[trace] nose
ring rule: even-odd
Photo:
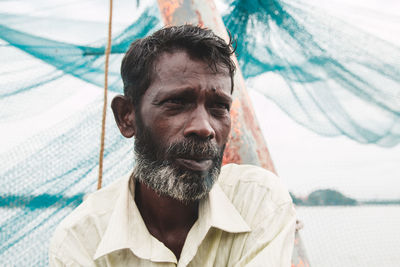
[[[215,132],[210,122],[210,117],[208,113],[205,109],[204,107],[199,108],[198,108],[194,110],[193,111],[191,115],[186,123],[184,131],[184,136],[187,137],[195,135],[201,138],[202,139],[213,139],[215,136]]]

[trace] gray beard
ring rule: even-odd
[[[222,161],[223,150],[218,149],[214,146],[210,145],[203,146],[202,149],[195,149],[196,145],[188,143],[183,145],[177,144],[178,149],[173,145],[166,149],[167,156],[170,151],[184,151],[189,154],[204,153],[209,150],[215,156],[212,167],[206,172],[198,172],[189,170],[173,165],[170,161],[166,160],[161,161],[149,159],[144,155],[147,153],[141,153],[135,150],[136,158],[136,163],[134,168],[133,175],[137,180],[152,189],[161,196],[168,196],[184,203],[201,200],[207,196],[218,178],[220,172]]]

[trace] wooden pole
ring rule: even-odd
[[[232,126],[231,136],[226,148],[224,158],[224,164],[229,163],[251,164],[261,166],[276,173],[275,169],[261,131],[257,122],[255,114],[245,87],[245,83],[238,64],[236,57],[233,58],[237,66],[237,73],[234,80],[235,86],[233,94],[233,102],[231,110]],[[222,38],[226,40],[229,38],[221,17],[217,11],[213,1],[195,0],[197,1],[187,0],[160,0],[158,1],[162,16],[165,25],[180,25],[189,23],[194,25],[198,25],[211,29]]]
[[[236,58],[234,56],[234,60],[237,66],[237,72],[235,76],[235,86],[233,96],[233,103],[231,111],[232,125],[231,135],[224,154],[224,164],[228,163],[251,164],[261,166],[275,173],[276,172],[265,141],[258,123],[248,95],[245,87],[245,83]],[[165,25],[176,25],[191,24],[209,28],[222,38],[228,40],[229,37],[220,15],[217,10],[213,0],[158,0],[162,18]],[[309,265],[302,243],[297,231],[296,234],[295,246],[292,259],[292,267],[305,267]]]

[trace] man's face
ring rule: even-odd
[[[202,199],[210,191],[219,174],[222,161],[223,151],[229,135],[231,122],[229,110],[231,105],[231,80],[227,70],[223,69],[218,73],[213,72],[206,63],[190,59],[186,52],[179,51],[172,53],[163,53],[155,64],[154,77],[152,83],[143,96],[136,117],[137,132],[135,137],[136,164],[134,172],[135,177],[160,194],[172,197],[185,202]]]

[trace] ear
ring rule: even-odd
[[[136,132],[136,127],[135,114],[134,107],[130,100],[125,96],[121,95],[117,95],[112,101],[111,105],[114,115],[115,120],[122,135],[127,138],[130,138],[134,136]]]

